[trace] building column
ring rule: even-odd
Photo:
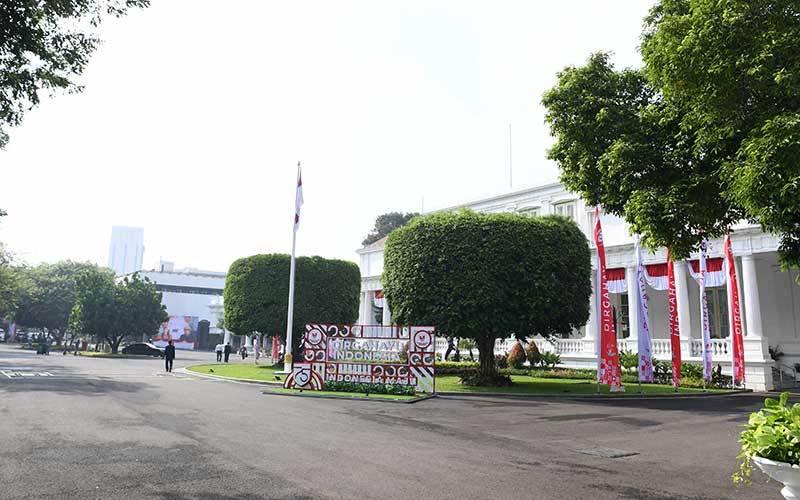
[[[590,297],[589,318],[587,323],[585,326],[585,332],[584,339],[593,341],[596,340],[599,329],[598,314],[598,303],[597,274],[596,270],[592,269],[590,281],[591,281],[591,285],[592,293]]]
[[[224,337],[223,344],[227,344],[230,343],[230,337],[231,333],[226,328],[224,331]]]
[[[382,324],[385,326],[391,325],[391,316],[388,301],[384,296],[384,305],[382,315]]]
[[[638,282],[636,274],[636,266],[625,268],[627,285],[628,307],[629,329],[629,335],[628,339],[632,341],[637,341],[639,333],[639,318],[638,320],[639,311]]]
[[[689,299],[689,292],[687,284],[687,273],[686,266],[688,264],[684,261],[678,261],[673,263],[674,267],[676,296],[678,315],[678,319],[681,341],[685,340],[689,341],[692,337],[691,332],[690,312]]]
[[[367,307],[368,303],[368,296],[369,292],[361,292],[360,295],[359,324],[369,324]]]
[[[253,346],[251,333],[244,336],[245,338],[245,344],[244,342],[245,347],[249,350],[251,350]]]
[[[760,302],[757,280],[756,262],[753,255],[742,255],[742,281],[745,310],[746,328],[747,336],[751,338],[762,338],[763,336],[761,317]]]

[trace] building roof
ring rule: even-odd
[[[364,253],[379,249],[384,247],[386,242],[389,236],[387,235],[374,242],[363,247],[356,252],[359,253]]]

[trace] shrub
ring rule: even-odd
[[[518,341],[513,344],[510,350],[507,357],[508,365],[513,368],[521,368],[526,360],[526,356],[522,344]]]
[[[638,369],[638,355],[629,351],[623,351],[619,353],[619,358],[620,366],[627,370]]]
[[[541,355],[539,350],[535,342],[532,339],[528,344],[525,351],[526,355],[531,367],[535,366],[540,363],[541,359]]]
[[[451,361],[436,362],[436,375],[456,375],[461,376],[469,373],[473,373],[477,371],[479,366],[477,362],[465,361],[459,362]]]
[[[503,369],[508,368],[508,355],[506,352],[505,354],[497,355],[495,357],[495,363],[497,368],[499,369]]]
[[[477,372],[465,375],[460,378],[460,382],[465,385],[472,386],[486,386],[501,387],[510,386],[513,384],[510,376],[499,374],[492,377],[487,377]]]
[[[544,367],[548,367],[553,368],[562,362],[559,354],[547,352],[543,352],[541,355],[541,363]]]

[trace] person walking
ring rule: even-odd
[[[215,345],[216,359],[217,362],[221,362],[222,360],[223,353],[224,347],[222,343],[219,343]]]
[[[242,358],[242,360],[245,360],[247,356],[247,350],[246,346],[242,345],[240,349],[240,354]]]
[[[229,357],[232,351],[232,349],[230,343],[226,343],[224,347],[224,362],[227,363],[229,362]]]
[[[172,340],[170,340],[168,345],[165,348],[165,367],[167,372],[172,372],[174,357],[175,359],[175,347]]]

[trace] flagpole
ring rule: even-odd
[[[297,214],[296,212],[293,228],[293,233],[290,266],[289,289],[287,316],[287,330],[286,345],[284,359],[284,373],[291,373],[292,369],[293,359],[292,355],[293,349],[293,312],[294,300],[295,278],[295,255],[297,227]],[[300,181],[300,162],[298,160],[297,180],[299,186]],[[299,189],[296,193],[296,201],[295,206],[297,207],[299,193]]]

